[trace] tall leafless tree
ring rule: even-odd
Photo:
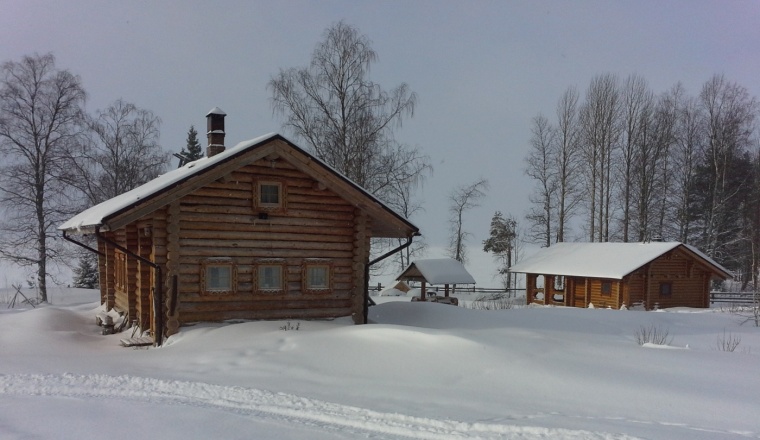
[[[401,182],[397,182],[391,187],[395,194],[390,199],[389,205],[398,213],[406,218],[411,220],[415,214],[424,211],[422,204],[414,196],[412,192],[412,187]],[[411,245],[405,247],[402,251],[395,254],[394,258],[397,264],[398,273],[404,270],[411,262],[413,258],[424,254],[427,244],[422,236],[415,238]],[[389,239],[394,247],[404,245],[406,238]]]
[[[656,167],[658,174],[656,180],[656,211],[653,217],[653,233],[655,237],[671,239],[666,223],[672,216],[670,212],[674,202],[673,188],[674,184],[673,173],[672,152],[675,148],[679,103],[682,99],[681,95],[683,92],[680,86],[676,85],[660,97],[655,115],[656,121],[656,141],[659,157]]]
[[[371,64],[378,59],[368,38],[353,27],[341,21],[326,30],[324,40],[315,48],[309,67],[282,70],[267,84],[272,93],[272,104],[274,111],[283,115],[286,120],[284,125],[307,143],[315,155],[361,186],[385,201],[390,201],[396,192],[390,186],[402,183],[414,188],[430,169],[429,159],[417,149],[400,144],[395,138],[394,130],[402,125],[404,118],[413,116],[418,96],[404,83],[387,92],[368,78]]]
[[[694,197],[693,193],[695,189],[694,181],[698,162],[704,153],[704,139],[701,133],[701,127],[700,123],[703,119],[698,100],[693,97],[682,97],[678,107],[675,131],[675,146],[672,150],[671,159],[673,163],[673,188],[675,200],[673,207],[673,225],[675,230],[673,235],[681,242],[687,243],[691,240],[692,232],[692,217],[689,211]]]
[[[589,241],[609,241],[610,231],[612,191],[611,179],[612,175],[611,170],[620,129],[619,119],[620,97],[617,77],[612,74],[603,74],[593,78],[587,90],[585,101],[580,110],[580,122],[583,132],[582,142],[585,159],[587,163],[586,174],[589,227]]]
[[[743,154],[750,150],[753,134],[757,130],[755,126],[758,108],[758,104],[755,98],[750,96],[745,88],[735,83],[730,82],[721,75],[715,75],[703,86],[700,97],[704,120],[703,127],[706,144],[705,166],[709,169],[706,196],[702,205],[701,232],[700,243],[707,255],[714,257],[728,257],[726,250],[736,236],[732,219],[736,213],[733,206],[746,187],[741,181],[737,182],[736,170],[732,168],[732,163]]]
[[[621,225],[623,242],[630,242],[630,233],[632,218],[635,214],[631,212],[633,208],[634,190],[636,183],[635,173],[638,148],[644,135],[643,131],[647,127],[654,97],[647,84],[645,79],[637,75],[633,75],[628,77],[623,85],[621,95],[622,100],[621,113],[623,126],[621,133],[621,159],[619,169],[621,191],[622,213]]]
[[[477,181],[468,185],[461,185],[455,188],[449,196],[449,208],[450,242],[448,253],[451,257],[465,264],[467,263],[467,250],[465,246],[467,238],[471,234],[464,229],[464,214],[472,208],[479,206],[480,199],[484,197],[490,185],[486,179],[482,178]]]
[[[164,172],[169,162],[169,154],[162,151],[159,144],[161,120],[150,111],[119,99],[103,110],[97,111],[94,117],[88,118],[89,142],[81,144],[71,151],[67,182],[82,192],[87,199],[90,206],[112,198],[147,182]]]
[[[59,180],[64,171],[65,153],[81,133],[86,94],[79,78],[68,71],[56,68],[53,54],[25,56],[19,61],[9,61],[2,64],[0,83],[0,148],[4,157],[2,166],[0,200],[5,216],[0,235],[0,256],[20,265],[35,268],[40,299],[47,302],[47,278],[49,274],[49,264],[64,260],[63,248],[56,239],[56,227],[71,211],[73,206],[66,186]]]
[[[557,208],[556,221],[556,242],[564,242],[572,218],[581,199],[578,171],[580,167],[578,113],[578,93],[575,88],[571,87],[564,92],[557,105],[557,125],[555,138],[556,146],[555,162],[557,177],[557,200],[555,204]]]
[[[555,130],[549,123],[547,118],[542,115],[537,115],[532,121],[531,147],[527,157],[525,173],[535,181],[535,190],[530,196],[530,201],[534,205],[527,216],[529,224],[531,238],[546,247],[551,246],[553,238],[553,215],[556,209],[554,203],[558,187],[558,178],[556,165],[555,136]]]

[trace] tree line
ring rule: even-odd
[[[531,208],[526,216],[529,239],[544,246],[570,240],[636,242],[654,240],[677,241],[694,245],[716,261],[738,274],[744,288],[751,282],[756,289],[760,243],[760,147],[757,121],[759,108],[757,99],[743,87],[718,74],[707,80],[697,95],[690,95],[680,83],[659,94],[654,92],[642,76],[631,75],[622,80],[614,74],[601,74],[591,80],[582,98],[576,87],[569,87],[558,100],[553,121],[541,113],[532,119],[530,145],[524,171],[536,184],[530,196]]]
[[[69,265],[74,256],[55,228],[76,213],[141,185],[166,171],[170,157],[159,145],[161,119],[152,112],[120,98],[104,109],[88,114],[85,109],[86,93],[80,77],[67,70],[57,68],[53,54],[34,55],[0,65],[0,150],[5,159],[0,169],[0,258],[34,269],[41,301],[47,301],[46,287],[51,265]],[[316,45],[309,67],[282,69],[268,82],[273,110],[285,118],[284,127],[302,141],[313,154],[408,218],[423,208],[414,195],[432,169],[429,158],[418,149],[399,142],[394,136],[404,119],[413,115],[417,97],[404,82],[388,92],[369,78],[370,66],[377,58],[368,38],[350,25],[340,22],[325,30],[323,41]],[[96,266],[93,254],[80,255],[79,267],[75,268],[76,283],[92,288]],[[196,129],[191,125],[187,138],[187,144],[177,156],[181,165],[203,156]],[[419,240],[395,256],[402,267],[424,250],[424,241]],[[400,245],[403,240],[396,242],[374,242],[376,248]]]
[[[0,257],[20,266],[33,268],[41,301],[47,301],[47,280],[51,273],[51,265],[68,265],[76,257],[70,246],[65,246],[56,229],[58,225],[81,210],[129,190],[159,175],[168,166],[168,156],[158,144],[161,119],[151,112],[121,99],[116,100],[106,108],[90,114],[85,111],[86,93],[79,76],[67,70],[57,68],[53,54],[34,54],[17,61],[6,61],[0,67],[0,150],[4,159],[0,171],[0,204],[3,216],[0,222]]]

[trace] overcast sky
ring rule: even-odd
[[[25,54],[53,52],[58,66],[79,75],[89,95],[87,107],[91,113],[121,97],[162,117],[161,142],[165,150],[180,151],[191,123],[204,134],[206,112],[216,105],[226,111],[227,146],[270,132],[279,132],[300,143],[281,128],[282,119],[272,113],[266,84],[279,69],[306,66],[325,29],[342,19],[368,36],[380,58],[371,70],[371,79],[389,90],[404,81],[420,96],[415,114],[397,133],[398,140],[418,147],[431,157],[435,172],[420,193],[426,211],[413,219],[433,247],[447,244],[447,196],[454,187],[484,177],[492,184],[487,199],[467,216],[464,226],[474,234],[469,244],[477,247],[486,237],[491,216],[497,209],[524,222],[531,185],[523,171],[530,135],[530,119],[541,112],[553,119],[557,98],[572,84],[583,94],[593,75],[611,72],[623,77],[633,73],[643,76],[657,94],[680,81],[693,96],[713,74],[721,74],[747,88],[754,97],[760,95],[760,1],[522,1],[188,1],[83,1],[0,0],[0,61],[18,60]],[[492,280],[476,275],[480,284],[495,284]]]

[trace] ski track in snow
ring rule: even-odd
[[[314,426],[327,430],[361,433],[376,438],[407,438],[437,440],[462,439],[545,439],[549,438],[578,439],[628,440],[637,439],[630,435],[605,433],[568,429],[481,422],[464,422],[447,419],[443,420],[405,415],[396,413],[384,413],[352,406],[331,403],[284,393],[276,393],[255,389],[233,386],[222,386],[199,382],[164,380],[131,376],[87,375],[63,374],[20,374],[16,375],[0,375],[0,395],[69,397],[89,399],[126,399],[136,402],[185,405],[219,410],[258,417],[281,420],[306,426]]]
[[[528,440],[553,438],[578,439],[630,440],[637,438],[625,435],[600,433],[588,431],[538,427],[524,427],[501,424],[477,422],[473,423],[417,417],[394,413],[384,413],[356,407],[337,404],[286,394],[232,386],[222,386],[198,382],[162,380],[130,376],[84,375],[65,374],[59,375],[20,374],[16,375],[0,375],[0,395],[69,397],[91,399],[128,399],[132,401],[165,404],[176,404],[215,409],[260,417],[282,420],[307,426],[316,426],[324,429],[369,434],[374,438],[406,438],[434,440],[511,438]]]

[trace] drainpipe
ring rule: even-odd
[[[147,259],[135,253],[102,235],[99,228],[96,228],[95,233],[99,239],[130,256],[154,268],[156,272],[156,282],[153,308],[156,315],[156,322],[157,328],[154,337],[154,345],[158,346],[162,346],[163,330],[163,293],[162,272],[160,266],[154,262]]]
[[[413,240],[414,235],[421,235],[418,233],[407,237],[407,242],[369,262],[365,267],[364,275],[365,277],[364,302],[364,311],[363,309],[364,316],[363,323],[367,325],[368,317],[368,309],[370,304],[375,305],[374,301],[369,297],[369,276],[370,266],[371,266],[403,250],[411,245]]]

